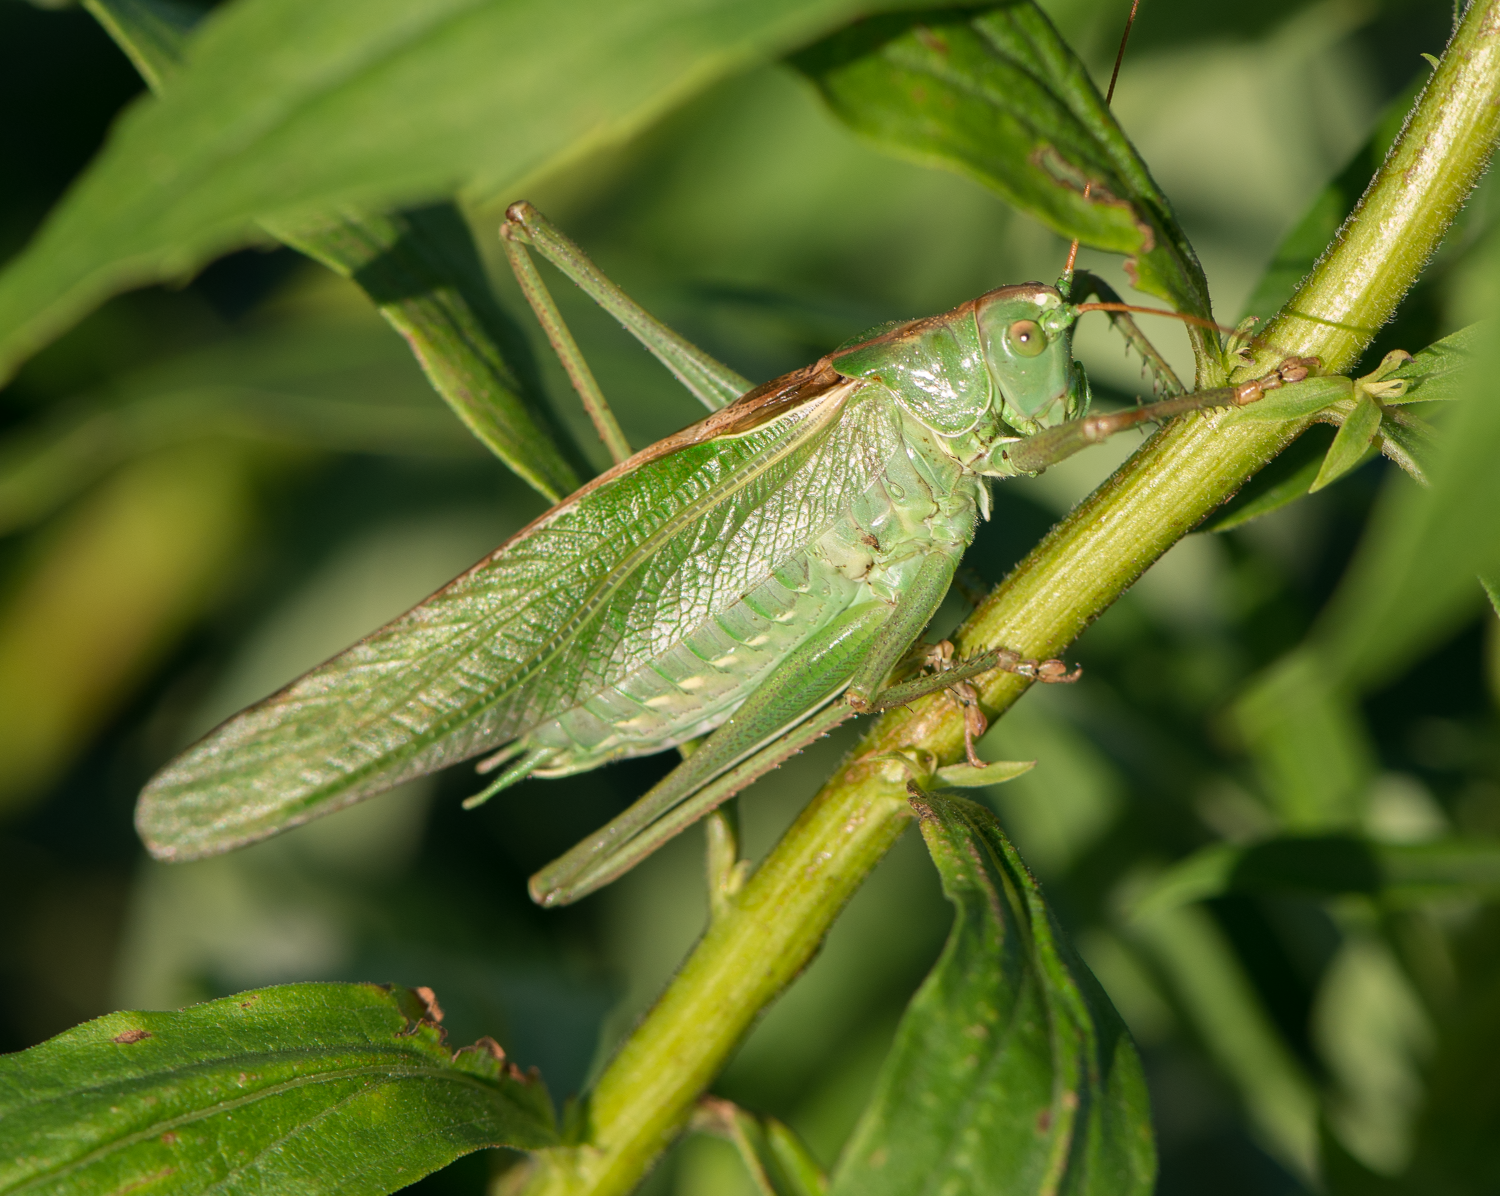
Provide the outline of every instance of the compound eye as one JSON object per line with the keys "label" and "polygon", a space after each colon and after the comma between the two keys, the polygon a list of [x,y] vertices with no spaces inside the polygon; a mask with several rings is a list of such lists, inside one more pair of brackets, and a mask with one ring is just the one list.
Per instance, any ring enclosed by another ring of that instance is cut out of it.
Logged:
{"label": "compound eye", "polygon": [[1007,332],[1008,339],[1012,349],[1017,355],[1025,357],[1034,357],[1039,355],[1047,348],[1048,340],[1046,333],[1038,323],[1030,320],[1020,320],[1011,324]]}

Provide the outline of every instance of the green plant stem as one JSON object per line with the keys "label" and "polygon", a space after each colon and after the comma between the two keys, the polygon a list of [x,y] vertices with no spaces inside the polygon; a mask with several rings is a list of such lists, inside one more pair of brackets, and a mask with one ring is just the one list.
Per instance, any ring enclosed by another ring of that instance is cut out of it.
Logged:
{"label": "green plant stem", "polygon": [[[710,927],[659,1000],[615,1056],[585,1104],[580,1127],[588,1145],[543,1152],[534,1157],[530,1196],[609,1196],[630,1191],[687,1122],[696,1101],[767,1004],[808,964],[840,909],[905,827],[910,817],[903,788],[866,757],[898,748],[923,748],[951,763],[963,753],[962,717],[946,695],[935,695],[883,716]],[[1347,370],[1417,277],[1488,160],[1500,118],[1500,0],[1473,6],[1404,133],[1338,241],[1266,332],[1267,347],[1243,374],[1250,377],[1290,354],[1320,356],[1329,371]],[[1303,430],[1307,421],[1221,426],[1222,414],[1186,416],[1157,435],[1047,536],[968,621],[957,640],[965,653],[1000,644],[1036,658],[1057,655],[1158,557],[1229,497]],[[993,715],[1012,705],[1030,683],[1002,673],[981,688],[982,699]]]}

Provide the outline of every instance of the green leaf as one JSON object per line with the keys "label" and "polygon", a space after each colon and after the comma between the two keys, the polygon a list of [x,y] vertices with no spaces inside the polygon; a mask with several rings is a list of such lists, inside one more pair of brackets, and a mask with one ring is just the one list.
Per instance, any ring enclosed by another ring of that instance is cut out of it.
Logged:
{"label": "green leaf", "polygon": [[831,1188],[835,1196],[938,1191],[948,1194],[1096,1193],[1121,1196],[1152,1191],[1157,1166],[1140,1060],[1126,1030],[1096,982],[1063,941],[1036,884],[988,809],[960,798],[924,793],[912,801],[947,895],[956,907],[955,922],[941,958],[908,1007],[872,1099],[843,1154]]}
{"label": "green leaf", "polygon": [[1135,285],[1186,312],[1210,316],[1207,281],[1168,203],[1081,64],[1042,12],[1029,0],[1012,0],[978,13],[958,11],[874,18],[843,31],[795,56],[792,63],[812,79],[836,114],[860,134],[893,153],[969,175],[1062,235],[1101,249],[1131,255]]}
{"label": "green leaf", "polygon": [[387,321],[404,337],[436,391],[471,432],[519,476],[550,501],[557,502],[581,484],[547,429],[551,423],[542,409],[525,401],[519,382],[505,360],[501,346],[519,339],[492,295],[468,225],[454,204],[446,203],[387,215],[352,211],[320,223],[284,224],[272,221],[266,226],[283,241],[357,284],[369,295]]}
{"label": "green leaf", "polygon": [[548,0],[321,0],[240,0],[215,10],[189,39],[187,63],[162,97],[137,101],[117,122],[106,147],[0,279],[0,379],[109,295],[136,285],[183,277],[217,254],[254,240],[259,218],[295,223],[353,203],[383,207],[450,194],[461,186],[487,196],[603,145],[617,142],[728,72],[815,37],[868,7],[853,0],[662,0],[633,6],[594,0],[559,5]]}
{"label": "green leaf", "polygon": [[1336,683],[1325,663],[1312,651],[1290,653],[1253,680],[1231,710],[1231,723],[1255,760],[1263,782],[1284,827],[1306,830],[1352,825],[1358,819],[1361,803],[1374,770],[1375,755],[1366,731],[1350,698]]}
{"label": "green leaf", "polygon": [[150,1189],[182,1192],[364,1194],[394,1191],[464,1154],[486,1147],[542,1148],[556,1142],[551,1103],[540,1078],[522,1076],[489,1038],[455,1052],[446,1045],[431,991],[374,985],[319,983],[265,988],[171,1012],[120,1012],[96,1019],[26,1051],[0,1058],[0,1193],[118,1193]]}
{"label": "green leaf", "polygon": [[[1476,611],[1484,598],[1474,576],[1500,571],[1500,441],[1500,408],[1494,381],[1500,368],[1500,337],[1478,338],[1477,355],[1463,385],[1467,400],[1446,406],[1435,444],[1422,459],[1432,485],[1424,490],[1398,475],[1389,479],[1353,561],[1314,630],[1312,637],[1332,676],[1358,692],[1382,683]],[[1500,314],[1500,238],[1491,237],[1469,267],[1469,283],[1457,300],[1457,310],[1479,317]]]}
{"label": "green leaf", "polygon": [[1494,338],[1498,331],[1493,325],[1481,323],[1468,326],[1430,345],[1415,355],[1414,359],[1390,373],[1389,378],[1407,380],[1409,385],[1404,395],[1386,400],[1387,406],[1417,402],[1446,401],[1465,396],[1469,391],[1468,371],[1487,340]]}
{"label": "green leaf", "polygon": [[1369,394],[1360,394],[1341,424],[1309,492],[1315,492],[1331,484],[1351,471],[1375,453],[1374,442],[1380,431],[1383,413],[1379,404]]}
{"label": "green leaf", "polygon": [[184,46],[191,30],[203,16],[203,10],[158,0],[83,0],[83,6],[95,17],[124,52],[153,92],[159,92],[163,86],[181,68]]}
{"label": "green leaf", "polygon": [[[362,287],[395,330],[405,338],[435,388],[469,430],[516,473],[554,503],[579,486],[579,478],[556,445],[545,413],[528,404],[499,347],[511,335],[508,323],[495,302],[466,222],[452,203],[386,216],[349,211],[316,223],[268,229],[285,242]],[[181,11],[154,0],[88,0],[88,7],[135,64],[155,93],[181,69],[189,26]]]}
{"label": "green leaf", "polygon": [[1500,840],[1477,838],[1453,838],[1413,844],[1390,844],[1350,834],[1278,838],[1251,845],[1214,844],[1174,865],[1134,900],[1132,917],[1150,918],[1160,911],[1231,892],[1279,893],[1318,897],[1352,894],[1381,895],[1385,902],[1408,905],[1436,899],[1469,898],[1492,899],[1500,895]]}
{"label": "green leaf", "polygon": [[827,1177],[804,1143],[789,1127],[774,1117],[759,1117],[728,1101],[713,1097],[703,1097],[691,1123],[694,1130],[722,1137],[734,1145],[746,1167],[758,1196],[825,1196],[828,1189]]}
{"label": "green leaf", "polygon": [[1139,919],[1130,928],[1132,938],[1149,956],[1156,972],[1166,980],[1174,1000],[1218,1070],[1235,1088],[1258,1143],[1298,1176],[1310,1190],[1317,1165],[1318,1092],[1271,1017],[1235,949],[1215,919],[1203,908],[1190,906],[1157,911],[1152,917]]}
{"label": "green leaf", "polygon": [[1035,761],[997,761],[978,767],[964,762],[939,768],[935,776],[941,785],[963,788],[977,788],[1004,783],[1025,774],[1035,767]]}
{"label": "green leaf", "polygon": [[1233,412],[1227,422],[1275,422],[1305,418],[1353,395],[1354,387],[1350,379],[1339,376],[1310,378],[1269,391],[1259,400]]}

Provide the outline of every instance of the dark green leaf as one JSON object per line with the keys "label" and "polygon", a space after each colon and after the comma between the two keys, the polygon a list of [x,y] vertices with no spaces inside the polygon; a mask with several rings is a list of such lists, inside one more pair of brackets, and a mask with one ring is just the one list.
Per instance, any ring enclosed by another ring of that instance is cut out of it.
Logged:
{"label": "dark green leaf", "polygon": [[[278,238],[360,285],[395,329],[407,340],[434,387],[474,435],[523,479],[554,503],[580,483],[548,431],[546,415],[529,407],[500,349],[509,326],[495,303],[466,223],[454,205],[447,203],[412,212],[384,216],[351,211],[314,223],[270,229]],[[181,13],[154,0],[88,0],[89,8],[131,58],[156,93],[181,69],[189,26]]]}
{"label": "dark green leaf", "polygon": [[100,23],[126,54],[153,92],[159,92],[167,80],[177,73],[181,66],[184,46],[189,32],[202,16],[202,9],[156,0],[83,0],[83,5]]}
{"label": "dark green leaf", "polygon": [[1215,844],[1176,864],[1136,900],[1132,915],[1142,919],[1162,910],[1231,892],[1273,892],[1318,897],[1352,893],[1379,894],[1388,901],[1405,904],[1454,897],[1492,899],[1500,895],[1500,841],[1476,838],[1455,838],[1415,844],[1389,844],[1349,834],[1282,838],[1246,846]]}
{"label": "dark green leaf", "polygon": [[1319,1155],[1325,1190],[1332,1196],[1411,1196],[1409,1189],[1399,1182],[1374,1172],[1352,1155],[1324,1123],[1320,1133]]}
{"label": "dark green leaf", "polygon": [[1325,664],[1310,652],[1289,654],[1253,681],[1231,710],[1234,727],[1256,762],[1261,778],[1285,827],[1312,830],[1352,824],[1358,817],[1359,805],[1374,770],[1374,754],[1363,726],[1348,696],[1335,686]]}
{"label": "dark green leaf", "polygon": [[189,41],[187,63],[161,98],[138,101],[116,124],[108,145],[0,280],[0,379],[111,293],[151,281],[181,277],[217,254],[255,239],[257,219],[299,222],[352,203],[381,207],[446,195],[465,185],[486,196],[595,147],[619,140],[722,75],[826,31],[867,7],[852,0],[659,0],[651,5],[537,0],[321,0],[242,0],[216,9]]}
{"label": "dark green leaf", "polygon": [[[1362,691],[1387,679],[1477,609],[1484,598],[1474,576],[1500,570],[1500,442],[1500,405],[1494,393],[1496,370],[1500,370],[1500,337],[1480,338],[1474,368],[1466,372],[1468,400],[1446,407],[1435,446],[1423,456],[1431,487],[1423,489],[1398,475],[1390,479],[1367,526],[1355,559],[1313,632],[1318,649],[1340,682]],[[1500,312],[1500,238],[1491,238],[1471,267],[1471,284],[1458,301],[1458,310],[1480,319]]]}
{"label": "dark green leaf", "polygon": [[838,1196],[873,1196],[930,1191],[952,1194],[1093,1193],[1121,1196],[1152,1191],[1156,1156],[1140,1062],[1128,1032],[1091,975],[1062,940],[1035,882],[986,808],[956,797],[925,793],[912,801],[947,895],[956,907],[955,923],[941,958],[909,1006],[872,1098],[841,1159],[831,1190]]}
{"label": "dark green leaf", "polygon": [[0,1058],[0,1193],[120,1193],[146,1189],[184,1192],[366,1194],[394,1191],[466,1153],[486,1147],[540,1148],[555,1142],[552,1107],[540,1078],[522,1076],[488,1039],[455,1052],[445,1042],[431,993],[386,986],[324,983],[275,986],[167,1013],[121,1012],[98,1018],[26,1051]]}
{"label": "dark green leaf", "polygon": [[1380,430],[1383,413],[1381,407],[1367,394],[1361,393],[1354,403],[1352,411],[1346,415],[1314,481],[1309,492],[1316,492],[1344,476],[1375,454],[1374,441]]}
{"label": "dark green leaf", "polygon": [[971,176],[1063,235],[1101,249],[1132,255],[1136,286],[1186,312],[1209,316],[1207,281],[1169,205],[1079,61],[1042,12],[1029,0],[1013,0],[982,12],[960,11],[874,18],[854,26],[795,56],[792,62],[813,80],[835,112],[858,132],[889,151]]}
{"label": "dark green leaf", "polygon": [[484,451],[446,412],[433,403],[421,379],[401,373],[406,363],[384,330],[313,326],[239,338],[236,343],[122,381],[113,394],[82,400],[12,432],[0,448],[0,535],[36,524],[122,464],[172,446],[211,438],[304,449],[411,456],[466,456]]}

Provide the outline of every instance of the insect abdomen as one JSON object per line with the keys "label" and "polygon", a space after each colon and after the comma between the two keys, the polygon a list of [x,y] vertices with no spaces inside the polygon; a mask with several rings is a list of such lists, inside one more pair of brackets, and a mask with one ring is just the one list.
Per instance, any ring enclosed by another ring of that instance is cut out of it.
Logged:
{"label": "insect abdomen", "polygon": [[557,776],[590,769],[610,759],[645,754],[671,747],[716,728],[736,709],[781,659],[860,599],[863,585],[817,565],[806,550],[780,566],[774,574],[627,677],[528,733],[527,747],[554,747],[560,752],[540,775]]}

